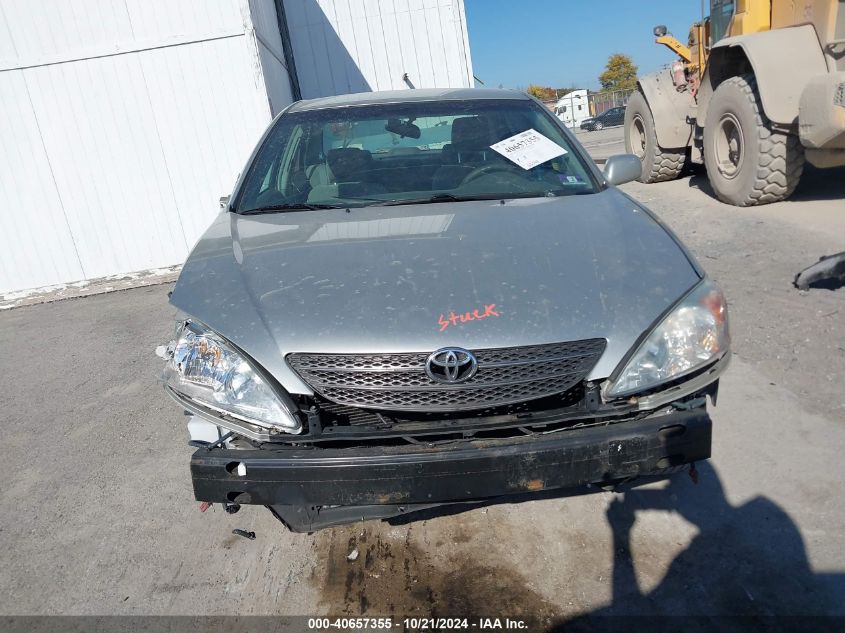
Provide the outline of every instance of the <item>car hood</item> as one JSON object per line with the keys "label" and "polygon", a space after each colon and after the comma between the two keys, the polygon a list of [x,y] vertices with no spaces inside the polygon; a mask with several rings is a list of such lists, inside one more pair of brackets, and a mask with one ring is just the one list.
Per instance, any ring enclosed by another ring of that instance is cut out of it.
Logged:
{"label": "car hood", "polygon": [[590,378],[606,378],[644,330],[701,278],[688,255],[655,217],[613,188],[592,195],[293,212],[253,216],[221,213],[187,259],[170,301],[188,316],[198,319],[243,349],[293,393],[310,392],[283,359],[290,352],[352,353],[430,351],[449,345],[475,349],[549,343],[601,337],[609,342]]}

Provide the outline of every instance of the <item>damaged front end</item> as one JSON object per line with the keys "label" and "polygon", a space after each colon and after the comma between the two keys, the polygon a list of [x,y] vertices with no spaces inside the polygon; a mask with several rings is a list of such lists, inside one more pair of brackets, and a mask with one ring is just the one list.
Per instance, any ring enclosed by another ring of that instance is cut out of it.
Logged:
{"label": "damaged front end", "polygon": [[424,362],[434,354],[323,355],[291,354],[286,360],[315,391],[310,395],[290,395],[287,405],[299,425],[286,431],[208,406],[168,386],[167,391],[190,415],[189,429],[196,451],[190,460],[195,496],[202,502],[267,505],[292,531],[310,531],[355,520],[393,517],[440,505],[480,503],[517,494],[590,485],[606,485],[641,476],[663,474],[710,456],[711,421],[706,411],[706,396],[716,399],[719,377],[730,359],[726,349],[717,359],[657,388],[615,398],[608,396],[610,381],[598,382],[587,377],[606,347],[604,338],[567,343],[468,352],[477,360],[476,373],[467,382],[452,386],[430,384]]}
{"label": "damaged front end", "polygon": [[533,406],[476,414],[471,417],[401,418],[375,413],[354,423],[318,401],[302,402],[308,428],[301,435],[279,438],[273,442],[253,442],[237,436],[220,446],[198,448],[190,462],[196,499],[211,502],[267,505],[293,531],[311,531],[335,524],[370,518],[387,518],[442,504],[476,503],[514,494],[588,485],[606,485],[641,476],[663,474],[710,456],[711,422],[704,405],[707,394],[716,399],[717,383],[713,383],[655,411],[642,411],[636,403],[600,404],[597,386],[581,383],[556,402],[537,402]]}

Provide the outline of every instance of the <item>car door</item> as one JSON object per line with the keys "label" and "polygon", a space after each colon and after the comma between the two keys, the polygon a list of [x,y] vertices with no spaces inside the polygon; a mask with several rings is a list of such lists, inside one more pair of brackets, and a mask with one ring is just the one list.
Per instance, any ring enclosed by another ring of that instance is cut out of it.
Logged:
{"label": "car door", "polygon": [[624,118],[624,109],[620,108],[613,108],[609,113],[607,125],[622,125]]}

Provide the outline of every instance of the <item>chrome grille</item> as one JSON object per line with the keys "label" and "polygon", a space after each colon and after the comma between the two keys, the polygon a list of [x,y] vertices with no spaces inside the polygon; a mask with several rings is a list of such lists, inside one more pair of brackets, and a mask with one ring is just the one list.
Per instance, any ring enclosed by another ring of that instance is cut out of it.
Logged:
{"label": "chrome grille", "polygon": [[479,370],[469,381],[454,385],[446,385],[435,382],[426,375],[425,366],[429,353],[371,354],[326,354],[294,353],[287,356],[288,363],[314,391],[330,401],[343,405],[373,409],[413,411],[447,411],[479,409],[521,402],[563,393],[585,378],[598,361],[606,346],[606,339],[590,339],[581,341],[510,348],[474,350]]}

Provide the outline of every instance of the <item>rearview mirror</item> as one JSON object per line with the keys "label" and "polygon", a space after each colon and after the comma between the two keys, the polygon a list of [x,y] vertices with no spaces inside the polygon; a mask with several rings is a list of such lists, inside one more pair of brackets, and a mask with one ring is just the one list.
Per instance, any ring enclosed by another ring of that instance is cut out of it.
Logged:
{"label": "rearview mirror", "polygon": [[385,126],[385,130],[398,135],[402,138],[408,137],[415,139],[419,139],[421,135],[421,131],[419,127],[414,124],[411,119],[404,121],[394,118],[388,120],[387,124]]}
{"label": "rearview mirror", "polygon": [[618,185],[633,181],[640,177],[642,172],[642,166],[639,158],[632,154],[622,154],[609,157],[605,164],[603,172],[605,178],[610,185]]}

